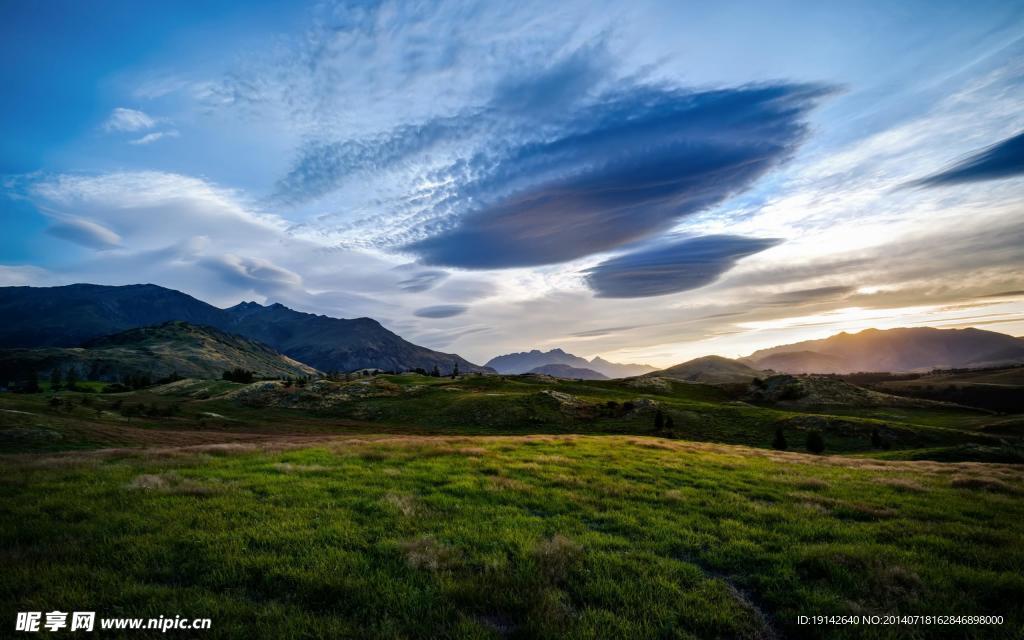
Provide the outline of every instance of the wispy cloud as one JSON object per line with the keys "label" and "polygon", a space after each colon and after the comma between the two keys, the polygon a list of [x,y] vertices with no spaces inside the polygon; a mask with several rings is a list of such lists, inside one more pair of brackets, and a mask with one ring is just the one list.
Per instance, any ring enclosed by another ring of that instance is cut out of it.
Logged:
{"label": "wispy cloud", "polygon": [[103,125],[104,130],[111,132],[136,132],[153,128],[157,124],[157,120],[142,111],[123,107],[118,107],[113,110]]}
{"label": "wispy cloud", "polygon": [[180,133],[176,130],[168,130],[166,131],[162,131],[150,133],[138,138],[130,140],[128,144],[139,145],[147,145],[165,138],[174,138],[179,137]]}

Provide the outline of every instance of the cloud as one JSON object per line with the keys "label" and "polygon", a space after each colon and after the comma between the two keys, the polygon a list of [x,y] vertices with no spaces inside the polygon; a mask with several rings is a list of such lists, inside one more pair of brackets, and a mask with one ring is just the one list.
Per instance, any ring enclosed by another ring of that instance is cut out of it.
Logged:
{"label": "cloud", "polygon": [[179,137],[180,133],[176,130],[169,130],[165,131],[162,131],[150,133],[138,138],[130,140],[128,144],[139,145],[145,145],[150,144],[164,138],[174,138]]}
{"label": "cloud", "polygon": [[712,283],[723,273],[733,267],[739,259],[778,245],[778,240],[721,235],[691,238],[640,250],[607,260],[586,271],[585,280],[600,298],[631,298],[657,296],[695,289]]}
{"label": "cloud", "polygon": [[51,235],[90,248],[102,250],[117,247],[121,242],[121,237],[113,231],[97,223],[81,218],[67,217],[56,221],[46,230]]}
{"label": "cloud", "polygon": [[426,291],[434,287],[446,279],[449,275],[446,271],[440,270],[423,270],[417,272],[406,278],[398,282],[398,287],[405,292],[416,293]]}
{"label": "cloud", "polygon": [[103,125],[104,130],[111,132],[135,132],[153,128],[157,124],[156,120],[147,114],[141,111],[122,107],[118,107],[113,110],[108,118]]}
{"label": "cloud", "polygon": [[841,299],[855,292],[857,287],[849,286],[828,286],[806,289],[794,290],[775,295],[768,299],[768,304],[798,305],[810,302],[820,302]]}
{"label": "cloud", "polygon": [[464,305],[437,305],[418,309],[414,313],[415,316],[423,318],[430,318],[435,319],[452,317],[463,314],[467,311],[468,307]]}
{"label": "cloud", "polygon": [[200,261],[200,265],[220,275],[224,280],[233,285],[243,287],[249,287],[262,292],[273,291],[282,287],[293,287],[302,285],[302,278],[297,274],[287,269],[281,267],[265,259],[245,257],[232,254],[227,254],[222,256],[206,258]]}
{"label": "cloud", "polygon": [[997,143],[958,162],[944,171],[911,183],[912,186],[941,186],[1009,178],[1024,174],[1024,131],[1016,135]]}
{"label": "cloud", "polygon": [[465,172],[476,177],[456,189],[455,200],[476,203],[452,228],[403,247],[428,264],[478,269],[533,266],[564,262],[631,243],[668,228],[682,217],[709,209],[746,188],[765,173],[791,156],[806,134],[805,115],[828,90],[819,86],[776,85],[698,92],[632,86],[581,110],[547,140],[516,146],[494,163],[482,162]]}

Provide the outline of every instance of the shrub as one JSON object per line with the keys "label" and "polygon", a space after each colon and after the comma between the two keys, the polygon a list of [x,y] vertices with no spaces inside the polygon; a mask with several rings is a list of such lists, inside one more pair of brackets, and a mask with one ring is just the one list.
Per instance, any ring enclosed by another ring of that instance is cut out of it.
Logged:
{"label": "shrub", "polygon": [[825,450],[825,444],[824,439],[821,433],[817,431],[812,431],[807,435],[806,447],[811,453],[820,454]]}
{"label": "shrub", "polygon": [[788,448],[788,444],[784,435],[782,427],[778,427],[776,431],[775,436],[772,443],[773,448],[777,450],[785,450]]}

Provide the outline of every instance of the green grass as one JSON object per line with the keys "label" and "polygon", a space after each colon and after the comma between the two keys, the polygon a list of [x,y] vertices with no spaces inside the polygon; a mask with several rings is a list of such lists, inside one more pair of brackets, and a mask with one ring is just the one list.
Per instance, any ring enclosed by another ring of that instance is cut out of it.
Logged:
{"label": "green grass", "polygon": [[[321,391],[293,386],[264,403],[238,399],[245,386],[223,381],[193,381],[122,394],[70,393],[0,394],[0,509],[0,616],[11,620],[17,611],[95,610],[99,616],[212,617],[208,638],[779,638],[1024,637],[1024,465],[1024,456],[1014,420],[954,409],[832,407],[801,411],[745,404],[723,388],[683,383],[641,388],[624,381],[558,382],[526,377],[467,377],[457,380],[404,375],[362,378]],[[1001,627],[820,627],[796,625],[797,615],[915,614],[1003,615]],[[801,450],[807,432],[822,430],[830,457],[774,452],[770,442],[781,425],[793,451]],[[675,420],[672,438],[651,437],[655,409]],[[871,449],[870,434],[877,428],[890,443],[890,450]],[[333,393],[344,401],[318,402]]]}
{"label": "green grass", "polygon": [[[325,446],[279,450],[209,448],[205,451],[8,458],[0,472],[0,608],[9,620],[17,610],[96,610],[98,615],[211,617],[210,638],[435,638],[595,638],[916,637],[1019,638],[1024,619],[1024,481],[1017,467],[891,462],[822,457],[629,437],[536,437],[342,439]],[[796,625],[798,614],[1002,614],[1001,627],[817,627]]]}

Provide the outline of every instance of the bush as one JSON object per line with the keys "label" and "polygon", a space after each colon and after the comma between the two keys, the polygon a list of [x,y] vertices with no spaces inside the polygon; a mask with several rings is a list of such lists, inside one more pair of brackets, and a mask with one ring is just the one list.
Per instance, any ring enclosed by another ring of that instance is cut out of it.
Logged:
{"label": "bush", "polygon": [[822,434],[817,431],[812,431],[807,435],[806,447],[811,453],[820,454],[825,450],[825,443]]}
{"label": "bush", "polygon": [[785,450],[788,448],[788,444],[785,438],[782,427],[778,427],[776,431],[775,436],[772,443],[773,448],[777,450]]}
{"label": "bush", "polygon": [[252,383],[254,379],[254,375],[253,372],[240,368],[236,368],[229,371],[225,371],[222,376],[223,380],[246,384]]}

